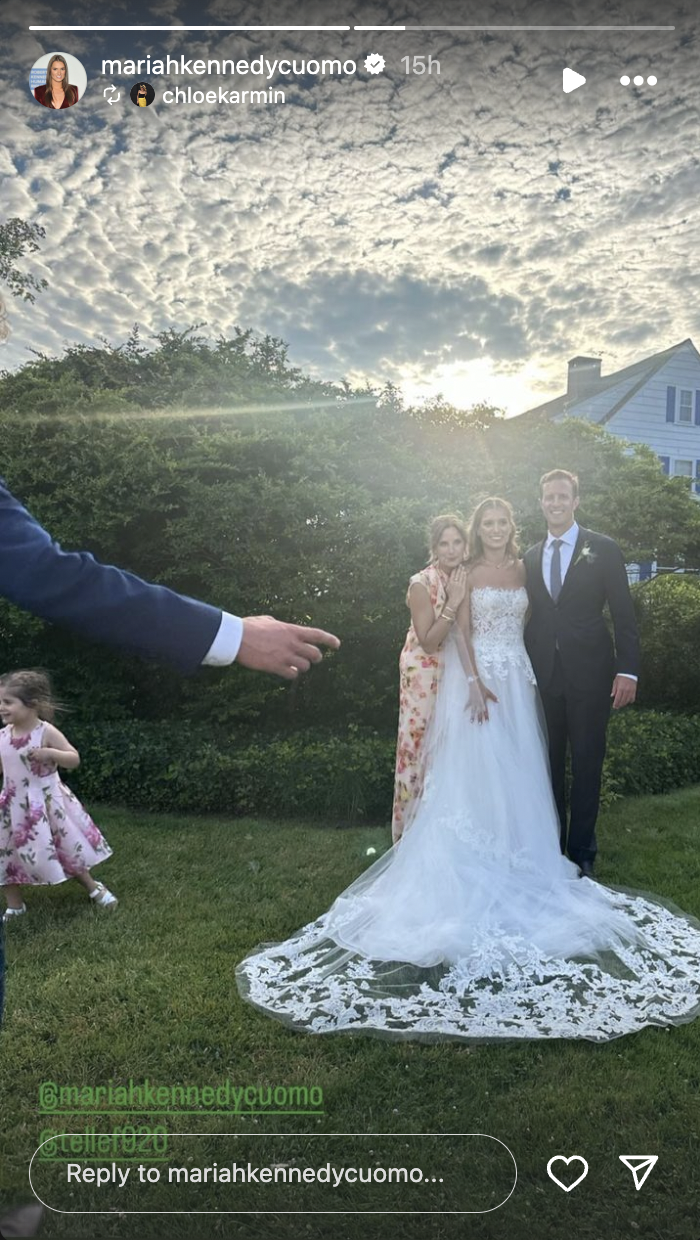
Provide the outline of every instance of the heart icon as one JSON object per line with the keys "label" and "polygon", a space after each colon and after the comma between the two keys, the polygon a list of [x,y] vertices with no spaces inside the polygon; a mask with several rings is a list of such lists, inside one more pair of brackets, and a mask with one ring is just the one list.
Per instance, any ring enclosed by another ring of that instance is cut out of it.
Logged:
{"label": "heart icon", "polygon": [[[558,1155],[551,1158],[547,1165],[547,1172],[550,1178],[565,1192],[569,1192],[575,1188],[586,1176],[589,1170],[587,1161],[582,1156],[576,1155],[568,1157]],[[568,1166],[573,1162],[582,1164],[583,1169],[575,1180],[569,1184],[562,1182],[552,1169],[553,1165],[560,1161]]]}

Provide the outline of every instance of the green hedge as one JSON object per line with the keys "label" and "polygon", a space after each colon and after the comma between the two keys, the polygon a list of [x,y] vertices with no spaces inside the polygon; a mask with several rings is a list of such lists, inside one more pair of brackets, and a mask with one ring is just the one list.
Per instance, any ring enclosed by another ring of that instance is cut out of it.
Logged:
{"label": "green hedge", "polygon": [[639,625],[642,660],[640,679],[640,704],[666,710],[696,713],[700,707],[700,577],[688,574],[658,576],[652,580],[634,587],[633,596]]}
{"label": "green hedge", "polygon": [[649,710],[629,709],[613,714],[608,734],[608,752],[604,766],[603,794],[605,803],[629,795],[662,794],[700,781],[700,716],[687,716]]}
{"label": "green hedge", "polygon": [[[224,737],[190,727],[142,723],[117,723],[66,729],[81,753],[81,768],[70,776],[70,784],[87,803],[100,801],[153,810],[321,819],[333,824],[363,821],[389,822],[392,801],[395,739],[350,727],[344,735],[321,735],[308,732],[277,738]],[[624,795],[659,793],[700,781],[700,718],[634,709],[615,714],[611,720],[602,796],[604,806]]]}
{"label": "green hedge", "polygon": [[332,822],[379,821],[391,817],[395,740],[349,728],[344,736],[304,733],[271,739],[215,735],[189,726],[140,723],[115,723],[84,728],[67,727],[67,732],[81,753],[81,767],[69,777],[71,786],[85,801],[101,801],[160,811],[214,812],[234,816],[257,814],[285,818],[305,817],[324,818]]}

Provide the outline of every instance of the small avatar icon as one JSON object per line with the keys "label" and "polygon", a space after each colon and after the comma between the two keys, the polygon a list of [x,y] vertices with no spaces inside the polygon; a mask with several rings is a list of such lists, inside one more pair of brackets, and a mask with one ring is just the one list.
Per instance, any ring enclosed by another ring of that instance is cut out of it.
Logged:
{"label": "small avatar icon", "polygon": [[132,101],[136,106],[143,107],[149,106],[155,100],[155,92],[153,87],[149,83],[141,82],[131,88],[130,95]]}
{"label": "small avatar icon", "polygon": [[[69,67],[65,56],[56,53],[50,59],[46,68],[46,78],[45,83],[37,85],[33,92],[35,99],[45,107],[60,110],[69,108],[79,101],[79,90],[77,85],[69,83]],[[74,66],[80,62],[73,61]]]}

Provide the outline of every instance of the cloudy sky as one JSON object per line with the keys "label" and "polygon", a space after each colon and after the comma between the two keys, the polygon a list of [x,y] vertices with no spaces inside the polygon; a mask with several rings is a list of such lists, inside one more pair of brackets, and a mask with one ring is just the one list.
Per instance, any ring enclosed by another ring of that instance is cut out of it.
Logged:
{"label": "cloudy sky", "polygon": [[[29,32],[28,25],[94,21],[94,4],[1,3],[0,71],[4,101],[0,166],[2,215],[40,221],[47,236],[30,268],[51,285],[33,307],[10,300],[11,336],[0,352],[0,365],[13,369],[31,357],[30,349],[59,354],[68,343],[123,340],[135,322],[147,333],[202,322],[213,337],[240,324],[287,340],[293,362],[321,378],[398,382],[411,398],[440,393],[462,407],[486,399],[516,414],[564,390],[567,359],[579,352],[603,357],[603,374],[700,332],[695,259],[700,247],[698,115],[700,51],[687,6],[668,11],[643,0],[632,10],[612,1],[541,4],[520,2],[365,5],[186,3],[117,1],[98,18],[101,23],[166,25],[327,22],[370,23],[433,27],[426,31],[261,33],[249,31]],[[147,57],[340,59],[358,61],[359,72],[338,78],[287,78],[102,73],[103,59]],[[28,71],[41,54],[69,51],[85,64],[89,88],[79,105],[55,115],[32,101]],[[228,90],[271,86],[284,90],[285,104],[166,104],[161,93],[176,86]],[[651,23],[676,23],[675,31],[511,31],[495,26]],[[133,107],[127,92],[141,77],[153,83],[157,100],[147,110]],[[407,76],[401,57],[432,56],[441,73]],[[584,88],[564,95],[561,76],[565,64],[587,77]],[[361,65],[370,51],[385,55],[385,72],[371,76]],[[656,86],[621,86],[624,73],[658,77]],[[491,30],[437,30],[465,22],[494,24]],[[111,106],[102,92],[111,81],[122,94]]]}

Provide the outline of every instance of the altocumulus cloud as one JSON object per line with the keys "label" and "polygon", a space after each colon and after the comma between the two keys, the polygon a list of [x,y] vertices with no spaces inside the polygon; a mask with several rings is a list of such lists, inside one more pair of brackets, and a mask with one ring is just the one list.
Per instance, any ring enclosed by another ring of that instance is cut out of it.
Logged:
{"label": "altocumulus cloud", "polygon": [[[517,375],[536,362],[542,393],[560,389],[564,359],[576,352],[601,352],[609,369],[700,331],[698,309],[687,297],[687,255],[698,250],[700,169],[695,153],[697,126],[692,56],[678,37],[550,32],[439,32],[379,38],[388,70],[374,79],[361,70],[352,81],[304,79],[279,107],[166,107],[158,98],[167,81],[153,78],[157,99],[144,115],[125,101],[111,108],[103,97],[102,59],[139,54],[252,59],[256,54],[365,58],[370,35],[151,32],[140,36],[70,35],[70,48],[87,66],[91,82],[83,104],[57,117],[33,104],[25,84],[28,68],[56,38],[28,33],[26,7],[9,4],[0,48],[4,141],[0,154],[3,211],[42,222],[48,233],[35,269],[49,280],[52,291],[30,311],[17,301],[9,306],[12,334],[2,359],[10,367],[27,359],[29,348],[60,352],[65,343],[123,339],[136,320],[144,332],[204,321],[213,335],[247,324],[289,340],[295,362],[319,375],[395,379],[407,370],[427,384],[438,368],[490,362],[494,373]],[[470,9],[470,20],[547,22],[550,6],[502,2]],[[153,21],[231,22],[230,6],[160,5]],[[241,6],[236,22],[298,22],[298,5]],[[428,53],[441,62],[441,76],[406,77],[400,56]],[[566,98],[561,91],[561,67],[580,65],[593,86]],[[557,6],[560,24],[595,21],[592,5],[579,0]],[[620,73],[653,70],[659,87],[624,90]],[[430,9],[436,24],[466,21],[456,0]],[[35,12],[42,20],[80,21],[81,12],[45,4]],[[401,20],[424,25],[425,6],[408,0]],[[143,12],[124,0],[118,21],[142,23]],[[361,20],[391,20],[379,4]],[[659,20],[646,0],[637,20]],[[318,6],[315,20],[328,22],[328,10]]]}

